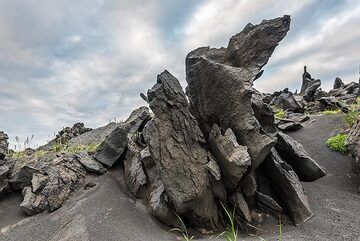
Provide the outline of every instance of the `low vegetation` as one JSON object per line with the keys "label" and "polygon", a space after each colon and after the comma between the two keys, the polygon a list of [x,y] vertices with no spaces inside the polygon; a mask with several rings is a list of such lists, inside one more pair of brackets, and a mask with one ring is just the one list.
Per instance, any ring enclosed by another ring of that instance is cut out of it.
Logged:
{"label": "low vegetation", "polygon": [[339,109],[327,109],[323,111],[322,110],[321,114],[330,115],[334,115],[339,113],[342,111]]}
{"label": "low vegetation", "polygon": [[359,117],[359,111],[357,109],[353,108],[351,108],[349,112],[345,114],[345,120],[347,124],[350,128],[354,125]]}
{"label": "low vegetation", "polygon": [[225,237],[226,241],[236,241],[237,239],[238,234],[238,230],[236,226],[235,225],[235,207],[233,212],[231,212],[227,209],[223,203],[221,203],[222,207],[224,210],[229,223],[228,222],[228,227],[226,231],[221,234],[221,236]]}
{"label": "low vegetation", "polygon": [[347,152],[347,148],[346,147],[345,142],[347,138],[347,134],[338,134],[334,136],[329,138],[326,142],[326,145],[331,149],[335,151],[342,152],[340,153],[345,153]]}
{"label": "low vegetation", "polygon": [[274,106],[272,106],[272,108],[274,112],[274,114],[276,118],[281,118],[279,119],[284,118],[285,118],[285,111],[282,109],[278,107]]}
{"label": "low vegetation", "polygon": [[174,228],[169,230],[169,232],[177,232],[181,234],[182,235],[181,239],[184,241],[189,241],[195,239],[195,237],[194,236],[190,236],[188,232],[187,228],[180,216],[175,213],[174,213],[177,218],[178,218],[180,225],[180,227],[178,228]]}

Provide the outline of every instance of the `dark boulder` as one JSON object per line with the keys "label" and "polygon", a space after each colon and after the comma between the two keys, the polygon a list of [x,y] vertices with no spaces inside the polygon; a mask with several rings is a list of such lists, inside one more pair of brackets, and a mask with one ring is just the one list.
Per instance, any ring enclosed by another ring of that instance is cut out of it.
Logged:
{"label": "dark boulder", "polygon": [[186,58],[186,79],[188,84],[187,93],[189,98],[191,111],[198,121],[201,128],[206,138],[207,138],[214,122],[224,130],[231,127],[239,143],[247,146],[253,162],[258,163],[262,162],[274,144],[274,139],[260,131],[260,125],[254,116],[252,108],[251,98],[254,91],[252,87],[253,83],[260,75],[262,67],[265,65],[278,44],[285,36],[289,29],[290,23],[290,16],[284,16],[284,17],[263,21],[258,25],[248,24],[242,31],[231,38],[227,47],[218,49],[206,47],[199,48],[189,53]]}
{"label": "dark boulder", "polygon": [[214,228],[218,225],[218,217],[217,206],[214,199],[210,185],[207,166],[208,161],[208,152],[204,147],[206,143],[195,118],[189,113],[187,99],[178,80],[167,71],[158,75],[157,82],[147,93],[149,105],[154,114],[153,119],[146,124],[144,131],[144,137],[155,163],[166,192],[169,198],[178,213],[186,215],[192,224],[197,227]]}
{"label": "dark boulder", "polygon": [[275,123],[275,119],[273,110],[272,109],[269,104],[264,102],[264,98],[266,98],[258,91],[254,90],[251,101],[252,103],[252,108],[254,112],[254,114],[257,120],[265,132],[270,133],[274,133],[277,131]]}
{"label": "dark boulder", "polygon": [[291,165],[294,170],[301,181],[311,182],[316,180],[326,175],[325,170],[314,160],[307,154],[302,145],[289,136],[283,133],[279,132],[277,136],[278,137],[278,141],[275,147],[284,161]]}
{"label": "dark boulder", "polygon": [[116,127],[109,135],[99,146],[94,156],[96,160],[105,165],[109,167],[113,166],[120,158],[123,155],[128,143],[128,140],[132,138],[132,136],[137,134],[143,127],[150,118],[150,114],[147,107],[140,107],[132,112],[129,118],[123,123]]}
{"label": "dark boulder", "polygon": [[325,108],[326,109],[339,109],[345,113],[348,113],[350,111],[349,107],[348,107],[336,99],[336,98],[332,96],[330,97],[324,97],[319,99],[319,101]]}
{"label": "dark boulder", "polygon": [[106,168],[104,168],[102,164],[98,162],[90,155],[87,152],[83,151],[79,153],[76,156],[79,162],[84,166],[87,171],[95,173],[103,174],[107,171]]}
{"label": "dark boulder", "polygon": [[298,178],[292,167],[282,160],[275,150],[273,149],[271,154],[264,163],[267,171],[265,173],[269,179],[277,195],[286,206],[287,210],[295,225],[298,225],[303,223],[313,216],[311,209],[304,191],[299,179]]}
{"label": "dark boulder", "polygon": [[344,85],[343,81],[338,77],[336,77],[334,82],[333,89],[339,89],[343,87]]}
{"label": "dark boulder", "polygon": [[296,100],[294,95],[290,92],[284,92],[279,95],[274,97],[270,104],[271,106],[275,106],[281,109],[286,110],[293,112],[302,113],[304,112],[303,107],[300,102],[299,102]]}

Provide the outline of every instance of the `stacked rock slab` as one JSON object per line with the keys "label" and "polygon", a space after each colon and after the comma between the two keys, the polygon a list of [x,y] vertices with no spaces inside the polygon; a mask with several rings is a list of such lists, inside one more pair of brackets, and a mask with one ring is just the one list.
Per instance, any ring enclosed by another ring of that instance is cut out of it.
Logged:
{"label": "stacked rock slab", "polygon": [[132,138],[145,123],[150,119],[150,115],[149,111],[147,107],[141,107],[133,111],[128,119],[123,123],[116,127],[99,146],[95,154],[95,158],[101,163],[109,167],[113,166],[120,158],[125,152],[127,146],[128,140]]}
{"label": "stacked rock slab", "polygon": [[207,139],[213,123],[217,124],[224,130],[231,128],[240,144],[247,146],[254,166],[259,166],[274,145],[275,140],[271,137],[265,134],[260,131],[260,126],[254,115],[252,108],[251,97],[254,90],[252,87],[254,80],[258,78],[261,74],[261,69],[267,62],[279,42],[285,37],[290,25],[290,16],[286,16],[271,20],[264,20],[261,24],[257,25],[248,24],[241,32],[231,38],[227,48],[222,48],[218,49],[206,47],[199,48],[189,53],[186,58],[186,79],[188,84],[187,93],[189,98],[191,111],[198,121],[202,131]]}

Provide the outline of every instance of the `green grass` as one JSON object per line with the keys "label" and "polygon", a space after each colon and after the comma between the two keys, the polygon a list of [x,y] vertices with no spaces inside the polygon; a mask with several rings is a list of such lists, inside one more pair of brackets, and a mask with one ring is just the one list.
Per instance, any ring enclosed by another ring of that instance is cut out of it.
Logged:
{"label": "green grass", "polygon": [[25,156],[25,152],[23,151],[13,151],[15,152],[11,153],[11,157],[14,158],[20,158]]}
{"label": "green grass", "polygon": [[236,226],[235,225],[235,207],[233,212],[230,212],[221,201],[221,205],[225,213],[228,220],[228,226],[227,230],[219,235],[220,236],[225,237],[226,241],[236,241],[237,239],[238,234],[238,230]]}
{"label": "green grass", "polygon": [[322,110],[321,114],[330,115],[334,115],[339,113],[342,111],[339,109],[327,109],[323,111]]}
{"label": "green grass", "polygon": [[281,118],[279,119],[284,118],[285,118],[285,111],[282,109],[278,107],[274,106],[272,106],[273,111],[274,111],[276,119],[277,118]]}
{"label": "green grass", "polygon": [[329,138],[326,142],[326,145],[331,149],[335,151],[341,152],[342,153],[346,153],[347,151],[347,149],[345,145],[345,142],[347,138],[347,134],[339,134]]}
{"label": "green grass", "polygon": [[182,240],[186,241],[190,241],[196,238],[194,236],[190,236],[188,233],[187,227],[186,226],[180,216],[175,213],[174,213],[177,218],[178,218],[180,225],[180,227],[178,228],[174,228],[169,230],[169,232],[177,232],[181,234],[182,236]]}
{"label": "green grass", "polygon": [[71,153],[75,153],[74,154],[78,153],[82,151],[86,151],[91,153],[95,153],[99,145],[100,144],[79,145],[81,144],[77,145],[67,148],[67,151]]}
{"label": "green grass", "polygon": [[345,121],[350,128],[354,125],[359,117],[359,111],[357,109],[353,108],[352,107],[348,113],[346,113],[345,117]]}

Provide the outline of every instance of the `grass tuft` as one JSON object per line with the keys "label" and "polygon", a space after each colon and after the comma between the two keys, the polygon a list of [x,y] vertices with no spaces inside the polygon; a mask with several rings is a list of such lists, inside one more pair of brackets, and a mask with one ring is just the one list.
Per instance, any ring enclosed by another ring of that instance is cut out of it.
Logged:
{"label": "grass tuft", "polygon": [[229,223],[228,225],[228,229],[219,236],[221,236],[225,237],[226,241],[236,241],[237,239],[238,234],[238,230],[236,226],[235,225],[235,207],[233,212],[230,212],[221,201],[221,205],[226,214]]}
{"label": "grass tuft", "polygon": [[347,151],[347,149],[345,145],[345,142],[347,138],[347,134],[339,134],[329,138],[326,142],[326,145],[331,149],[335,151],[341,152],[342,153],[346,153]]}
{"label": "grass tuft", "polygon": [[189,236],[187,228],[180,216],[175,213],[174,213],[177,218],[178,218],[180,225],[180,227],[178,228],[174,228],[169,230],[169,232],[177,232],[181,234],[182,236],[182,240],[186,241],[190,241],[196,238],[193,236]]}
{"label": "grass tuft", "polygon": [[350,128],[354,125],[359,117],[359,111],[357,109],[353,108],[351,108],[349,112],[345,114],[345,120],[347,124]]}

